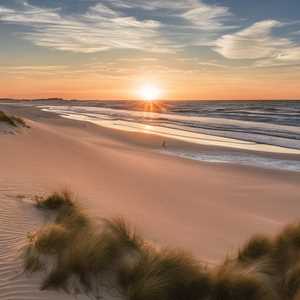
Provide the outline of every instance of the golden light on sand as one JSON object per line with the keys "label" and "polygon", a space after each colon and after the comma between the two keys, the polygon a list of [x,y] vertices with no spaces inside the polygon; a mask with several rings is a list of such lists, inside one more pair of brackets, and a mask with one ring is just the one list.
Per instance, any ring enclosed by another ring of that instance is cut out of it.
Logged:
{"label": "golden light on sand", "polygon": [[141,100],[146,101],[153,101],[158,100],[162,93],[161,89],[157,86],[150,84],[148,84],[143,86],[139,89],[138,93],[141,98]]}

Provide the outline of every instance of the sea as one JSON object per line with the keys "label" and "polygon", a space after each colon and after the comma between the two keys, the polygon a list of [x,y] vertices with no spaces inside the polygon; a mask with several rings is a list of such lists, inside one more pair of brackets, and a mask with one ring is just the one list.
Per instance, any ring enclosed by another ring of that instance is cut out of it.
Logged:
{"label": "sea", "polygon": [[[42,110],[56,113],[66,118],[90,122],[104,127],[133,132],[141,132],[179,140],[195,144],[210,146],[218,146],[219,151],[181,150],[164,147],[160,150],[170,155],[174,155],[196,160],[217,163],[239,164],[266,168],[300,172],[300,101],[169,101],[159,102],[125,101],[70,101],[67,106],[65,101],[61,105],[39,105]],[[263,153],[290,154],[296,155],[280,155],[276,157],[269,155],[259,155]],[[249,150],[247,151],[229,151],[233,149]]]}

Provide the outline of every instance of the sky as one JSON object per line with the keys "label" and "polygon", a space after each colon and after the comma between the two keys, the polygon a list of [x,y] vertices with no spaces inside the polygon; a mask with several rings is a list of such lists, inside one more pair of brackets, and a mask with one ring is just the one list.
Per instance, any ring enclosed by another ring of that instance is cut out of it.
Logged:
{"label": "sky", "polygon": [[249,1],[233,0],[0,0],[0,98],[45,98],[60,97],[68,99],[99,99],[104,100],[139,99],[139,91],[143,85],[153,85],[161,90],[161,99],[184,100],[300,99],[300,0],[253,0]]}

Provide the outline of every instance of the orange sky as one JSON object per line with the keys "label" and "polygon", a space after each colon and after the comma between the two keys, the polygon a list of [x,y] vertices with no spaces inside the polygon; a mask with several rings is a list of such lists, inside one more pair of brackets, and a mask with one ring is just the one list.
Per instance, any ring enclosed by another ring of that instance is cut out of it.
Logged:
{"label": "orange sky", "polygon": [[257,1],[193,0],[164,0],[160,1],[132,0],[74,0],[71,6],[68,1],[54,0],[3,0],[0,4],[0,29],[1,39],[0,62],[0,98],[46,98],[127,100],[140,98],[139,91],[144,84],[160,87],[162,100],[257,99],[300,99],[300,46],[299,1]]}
{"label": "orange sky", "polygon": [[300,99],[300,86],[299,82],[300,72],[296,71],[285,74],[274,69],[245,71],[233,68],[218,70],[189,71],[175,72],[162,70],[150,71],[146,69],[137,72],[133,68],[124,70],[124,74],[111,70],[111,74],[104,73],[88,69],[82,69],[78,72],[71,70],[46,68],[14,70],[10,73],[0,73],[1,84],[0,89],[0,96],[11,98],[49,98],[56,97],[70,99],[99,99],[116,100],[137,99],[141,98],[139,91],[142,86],[146,84],[154,85],[161,89],[161,98],[174,100],[229,99]]}

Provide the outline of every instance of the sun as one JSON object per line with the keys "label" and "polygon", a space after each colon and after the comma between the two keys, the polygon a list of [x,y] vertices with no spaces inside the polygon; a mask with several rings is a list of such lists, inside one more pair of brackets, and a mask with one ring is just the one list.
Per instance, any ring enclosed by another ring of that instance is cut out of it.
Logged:
{"label": "sun", "polygon": [[149,84],[141,86],[138,92],[139,95],[143,101],[149,101],[149,102],[153,101],[158,100],[162,93],[161,89],[157,86]]}

